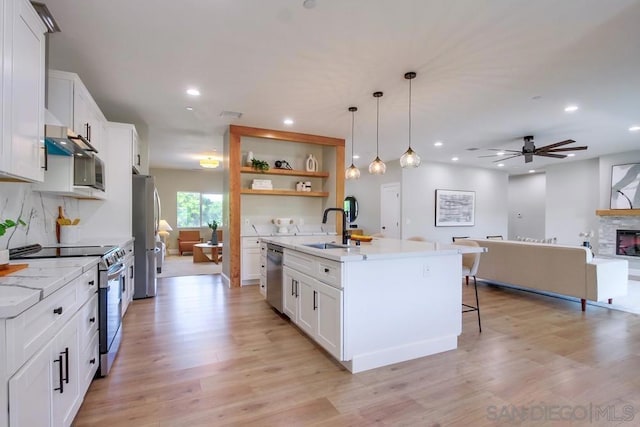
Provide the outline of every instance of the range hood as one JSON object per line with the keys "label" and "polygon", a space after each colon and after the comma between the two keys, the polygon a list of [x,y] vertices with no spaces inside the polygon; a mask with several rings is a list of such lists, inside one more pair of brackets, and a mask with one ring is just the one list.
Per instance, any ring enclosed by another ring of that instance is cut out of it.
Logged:
{"label": "range hood", "polygon": [[78,154],[85,154],[89,152],[97,153],[98,151],[91,145],[89,141],[82,136],[77,134],[65,126],[53,125],[45,125],[45,142],[47,146],[48,153],[54,155],[59,155],[72,156]]}

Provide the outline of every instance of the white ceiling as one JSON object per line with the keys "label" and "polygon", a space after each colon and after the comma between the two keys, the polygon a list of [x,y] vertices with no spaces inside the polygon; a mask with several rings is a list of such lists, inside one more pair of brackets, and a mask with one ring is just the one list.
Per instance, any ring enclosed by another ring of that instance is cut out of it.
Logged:
{"label": "white ceiling", "polygon": [[[412,146],[424,160],[450,162],[451,156],[459,156],[459,163],[496,169],[495,158],[477,158],[492,148],[521,149],[523,135],[534,135],[538,147],[570,138],[590,148],[564,160],[537,157],[525,166],[522,156],[505,161],[505,169],[514,174],[542,166],[640,148],[640,132],[629,132],[629,126],[640,125],[640,0],[317,0],[315,9],[303,8],[301,0],[109,0],[44,0],[63,31],[49,37],[49,67],[78,73],[109,120],[135,123],[142,137],[149,141],[151,167],[197,169],[197,159],[207,155],[222,156],[221,137],[228,123],[345,138],[350,151],[351,116],[347,107],[358,106],[355,118],[355,153],[362,157],[355,164],[364,170],[376,154],[376,102],[371,93],[381,90],[379,137],[381,159],[395,162],[408,145],[408,81],[402,76],[410,70],[418,73],[412,84]],[[241,119],[231,120],[219,116],[224,109],[244,113]],[[184,93],[192,85],[203,93],[195,100]],[[576,113],[563,112],[568,103],[580,106]],[[288,128],[282,121],[287,116],[296,121]],[[435,140],[445,144],[435,149]]]}

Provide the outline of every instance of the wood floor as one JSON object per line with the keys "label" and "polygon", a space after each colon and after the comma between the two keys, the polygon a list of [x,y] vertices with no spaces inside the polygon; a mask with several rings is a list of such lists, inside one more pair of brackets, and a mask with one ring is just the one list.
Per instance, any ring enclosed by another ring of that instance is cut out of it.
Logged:
{"label": "wood floor", "polygon": [[[289,323],[267,306],[255,286],[231,290],[224,287],[218,275],[159,279],[157,298],[134,301],[125,318],[122,347],[109,377],[94,381],[76,418],[74,426],[288,426],[299,425],[332,426],[406,425],[410,426],[615,425],[633,426],[640,424],[640,316],[589,305],[585,314],[576,302],[479,284],[483,331],[480,335],[475,312],[463,315],[463,330],[457,350],[353,375],[340,366]],[[474,288],[462,286],[465,301],[472,302]],[[380,317],[385,313],[368,313]]]}

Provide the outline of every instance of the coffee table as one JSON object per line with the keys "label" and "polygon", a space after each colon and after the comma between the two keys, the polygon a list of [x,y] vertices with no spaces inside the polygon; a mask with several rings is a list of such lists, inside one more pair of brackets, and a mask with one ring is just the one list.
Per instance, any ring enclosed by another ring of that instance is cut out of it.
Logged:
{"label": "coffee table", "polygon": [[[208,243],[200,243],[194,244],[193,251],[193,263],[206,262],[213,262],[218,264],[221,256],[221,250],[223,246],[223,243],[218,243],[217,245],[213,245]],[[209,253],[207,253],[207,249],[211,249]]]}

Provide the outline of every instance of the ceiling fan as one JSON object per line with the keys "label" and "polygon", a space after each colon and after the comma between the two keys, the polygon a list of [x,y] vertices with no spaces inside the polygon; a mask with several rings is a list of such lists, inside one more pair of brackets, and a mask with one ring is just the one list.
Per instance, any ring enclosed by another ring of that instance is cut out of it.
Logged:
{"label": "ceiling fan", "polygon": [[[559,148],[577,141],[570,139],[545,146],[538,148],[534,146],[533,136],[524,136],[524,145],[521,151],[514,150],[492,149],[489,150],[502,152],[512,154],[508,157],[503,157],[493,162],[498,162],[521,156],[525,156],[525,163],[529,163],[533,161],[533,155],[556,158],[564,158],[568,156],[565,154],[556,154],[559,153],[571,151],[586,150],[588,146],[569,147]],[[489,156],[479,156],[482,157],[495,157],[495,155],[491,155]]]}

